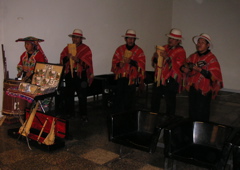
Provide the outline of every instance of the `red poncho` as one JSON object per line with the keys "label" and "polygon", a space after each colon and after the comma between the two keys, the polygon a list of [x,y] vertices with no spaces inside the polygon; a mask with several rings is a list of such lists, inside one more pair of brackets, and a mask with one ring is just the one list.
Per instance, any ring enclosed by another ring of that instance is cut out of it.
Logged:
{"label": "red poncho", "polygon": [[223,86],[223,83],[221,71],[219,63],[217,59],[213,53],[211,52],[210,52],[205,55],[201,56],[196,52],[197,53],[192,54],[187,60],[188,64],[190,62],[195,64],[200,61],[204,61],[207,63],[201,68],[208,71],[211,73],[211,79],[208,79],[203,76],[200,72],[194,70],[191,72],[187,74],[187,76],[186,89],[189,90],[190,86],[194,86],[195,89],[200,90],[201,90],[203,95],[207,94],[210,91],[212,91],[214,99],[218,92]]}
{"label": "red poncho", "polygon": [[36,62],[42,62],[46,63],[48,62],[47,59],[43,53],[39,51],[34,51],[34,53],[30,56],[32,57],[28,58],[28,53],[25,51],[20,57],[20,61],[17,66],[17,68],[18,72],[22,72],[22,71],[26,72],[30,72],[33,73],[34,71],[35,66]]}
{"label": "red poncho", "polygon": [[[86,69],[87,76],[89,85],[91,85],[92,82],[94,77],[93,71],[92,58],[92,53],[90,49],[87,45],[83,44],[77,46],[77,51],[76,58],[77,56],[80,60],[80,62],[74,64],[74,68],[77,70],[77,74],[80,78],[82,73],[83,69]],[[63,58],[67,56],[68,56],[68,46],[66,46],[63,50],[61,54],[60,60],[60,64],[64,65],[63,61]],[[65,67],[64,74],[66,74],[70,72],[70,64],[69,60],[66,64],[65,62]],[[83,62],[85,63],[82,63]]]}
{"label": "red poncho", "polygon": [[[180,72],[180,67],[185,63],[186,59],[186,53],[183,47],[182,46],[178,46],[174,48],[170,49],[168,45],[165,45],[164,47],[169,57],[169,58],[164,60],[163,63],[161,78],[161,81],[163,85],[166,85],[166,80],[170,78],[171,77],[175,79],[179,84],[179,93],[182,89],[183,85],[183,75],[181,71]],[[157,76],[158,71],[157,69],[159,68],[156,68],[155,71],[155,76]]]}
{"label": "red poncho", "polygon": [[144,79],[145,69],[145,56],[143,51],[139,46],[135,45],[130,51],[132,52],[132,56],[129,58],[137,62],[137,67],[133,66],[132,67],[129,63],[125,63],[125,65],[121,68],[117,65],[123,60],[124,56],[125,50],[127,50],[126,45],[121,45],[121,46],[117,48],[113,57],[112,62],[112,66],[111,71],[116,75],[116,79],[118,79],[120,77],[125,77],[129,78],[129,85],[130,85],[134,84],[137,80],[137,78],[140,78],[140,80],[142,83]]}

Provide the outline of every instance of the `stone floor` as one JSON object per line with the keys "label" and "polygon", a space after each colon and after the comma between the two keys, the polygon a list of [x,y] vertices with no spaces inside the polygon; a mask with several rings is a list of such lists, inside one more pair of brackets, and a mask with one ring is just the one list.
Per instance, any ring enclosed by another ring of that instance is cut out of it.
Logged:
{"label": "stone floor", "polygon": [[[105,170],[116,169],[120,170],[123,169],[136,170],[134,169],[148,170],[163,169],[164,165],[163,147],[158,147],[155,153],[151,154],[141,151],[133,149],[125,148],[126,153],[125,157],[120,158],[119,151],[119,145],[108,141],[108,136],[107,119],[108,111],[102,107],[101,99],[93,102],[91,98],[88,103],[89,117],[89,122],[87,123],[82,122],[78,117],[69,119],[70,129],[73,139],[69,140],[66,140],[66,145],[64,148],[51,152],[47,152],[31,146],[32,151],[28,147],[26,142],[22,142],[10,137],[7,133],[8,129],[21,127],[19,123],[9,124],[4,123],[0,128],[0,170],[37,169],[61,170],[64,169],[94,169]],[[227,92],[222,91],[212,103],[211,117],[211,121],[233,126],[240,127],[240,94]],[[188,98],[185,92],[177,96],[177,114],[187,118]],[[147,94],[140,94],[138,100],[138,108],[148,109],[150,101],[146,99]],[[194,169],[199,170],[205,169],[194,166],[178,162],[176,164],[176,168],[180,170],[190,170]],[[165,108],[163,103],[161,110],[163,113]],[[150,92],[147,97],[150,98]],[[227,169],[231,169],[229,165]]]}

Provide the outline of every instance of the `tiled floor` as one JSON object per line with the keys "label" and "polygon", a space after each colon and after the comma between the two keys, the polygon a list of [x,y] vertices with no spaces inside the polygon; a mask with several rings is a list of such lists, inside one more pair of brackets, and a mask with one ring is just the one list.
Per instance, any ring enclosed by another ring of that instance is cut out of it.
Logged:
{"label": "tiled floor", "polygon": [[[17,127],[21,127],[19,123],[9,125],[5,123],[0,127],[0,170],[21,169],[49,169],[54,170],[71,169],[98,169],[103,170],[118,169],[116,170],[124,169],[136,170],[134,169],[148,170],[163,169],[164,165],[164,161],[163,148],[158,147],[155,153],[151,154],[134,149],[124,148],[126,155],[120,159],[119,150],[119,145],[108,141],[107,117],[108,113],[107,110],[102,107],[101,101],[89,101],[88,105],[89,115],[89,123],[82,123],[78,117],[69,120],[70,126],[70,132],[73,136],[73,140],[66,140],[66,146],[63,148],[50,153],[31,146],[32,150],[30,150],[25,142],[20,142],[16,139],[8,136],[7,130]],[[225,92],[221,92],[217,98],[212,103],[212,108],[211,121],[213,121],[233,126],[240,126],[240,94]],[[186,93],[181,93],[177,99],[177,114],[187,118],[188,99]],[[203,168],[199,168],[194,166],[185,164],[177,161],[176,167],[177,169],[192,170],[192,169],[203,170]],[[138,103],[140,108],[149,108],[149,100],[146,104],[145,94],[139,96]],[[161,109],[164,113],[164,104]]]}

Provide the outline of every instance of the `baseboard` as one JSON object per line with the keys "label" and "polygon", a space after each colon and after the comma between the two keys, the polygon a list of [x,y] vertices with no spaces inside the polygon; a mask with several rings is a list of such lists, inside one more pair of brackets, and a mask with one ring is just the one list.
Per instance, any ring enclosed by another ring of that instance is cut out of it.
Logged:
{"label": "baseboard", "polygon": [[240,93],[240,90],[236,90],[232,89],[223,88],[219,91],[223,91],[236,93]]}

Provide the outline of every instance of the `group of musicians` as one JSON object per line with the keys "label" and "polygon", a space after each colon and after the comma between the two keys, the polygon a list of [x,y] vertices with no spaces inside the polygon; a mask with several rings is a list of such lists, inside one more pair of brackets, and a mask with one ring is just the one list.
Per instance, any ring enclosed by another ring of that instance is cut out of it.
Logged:
{"label": "group of musicians", "polygon": [[[160,51],[157,49],[152,58],[152,65],[155,70],[155,82],[153,88],[153,92],[151,106],[151,112],[158,113],[159,111],[161,98],[164,97],[166,101],[166,112],[169,114],[175,114],[176,104],[176,95],[185,88],[189,91],[189,111],[190,117],[194,120],[208,121],[209,119],[211,98],[216,96],[218,92],[223,86],[222,77],[220,67],[216,57],[211,51],[213,46],[210,36],[206,34],[201,34],[192,38],[198,50],[187,58],[185,50],[181,45],[183,39],[181,30],[175,28],[170,30],[169,34],[166,34],[168,41],[166,45],[159,47]],[[135,42],[138,38],[135,31],[129,28],[123,36],[126,43],[118,47],[113,55],[111,71],[115,74],[115,78],[117,82],[116,95],[115,95],[113,112],[124,112],[130,110],[135,109],[136,95],[136,91],[137,85],[139,90],[143,90],[144,86],[146,57],[143,51]],[[64,71],[63,75],[65,80],[66,85],[65,89],[66,113],[70,117],[74,117],[74,97],[76,91],[79,101],[79,114],[82,121],[88,122],[87,111],[87,90],[93,80],[94,76],[92,58],[92,53],[90,48],[82,42],[85,38],[81,29],[74,29],[72,34],[67,35],[72,38],[72,44],[76,44],[76,54],[71,53],[67,45],[60,54],[60,64],[64,66]],[[26,50],[20,57],[20,61],[17,67],[18,72],[17,77],[25,81],[31,80],[36,62],[49,62],[38,43],[44,40],[33,37],[27,37],[15,41],[24,41]]]}

